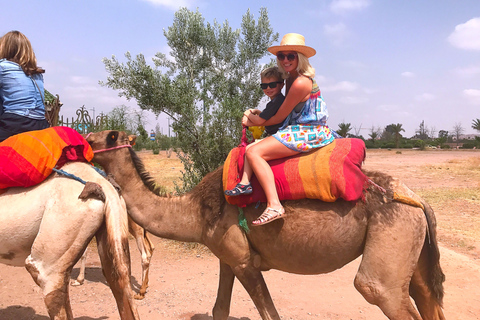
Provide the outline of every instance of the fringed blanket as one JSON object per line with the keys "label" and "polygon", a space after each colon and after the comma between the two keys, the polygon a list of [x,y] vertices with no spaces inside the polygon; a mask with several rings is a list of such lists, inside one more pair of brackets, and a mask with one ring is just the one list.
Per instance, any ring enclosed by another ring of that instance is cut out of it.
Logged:
{"label": "fringed blanket", "polygon": [[[319,199],[326,202],[333,202],[340,198],[350,201],[355,201],[363,197],[364,188],[367,178],[361,170],[361,165],[365,157],[365,144],[361,139],[335,139],[331,144],[317,150],[287,158],[268,161],[274,174],[277,191],[281,200],[291,200],[307,198],[314,199]],[[240,180],[243,170],[245,147],[237,147],[231,151],[224,164],[223,179],[223,190],[232,189]],[[228,203],[242,207],[258,201],[265,202],[266,198],[262,188],[254,175],[251,182],[254,191],[251,195],[232,196],[225,196]]]}
{"label": "fringed blanket", "polygon": [[46,179],[51,173],[53,168],[60,168],[68,161],[77,161],[90,162],[93,157],[93,152],[87,141],[76,130],[66,127],[53,127],[47,129],[22,133],[11,137],[0,143],[0,189],[11,187],[27,187],[35,185]]}

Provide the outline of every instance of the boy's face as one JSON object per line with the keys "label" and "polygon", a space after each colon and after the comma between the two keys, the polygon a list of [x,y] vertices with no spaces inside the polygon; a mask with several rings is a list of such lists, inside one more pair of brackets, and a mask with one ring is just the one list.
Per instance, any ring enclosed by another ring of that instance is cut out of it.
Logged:
{"label": "boy's face", "polygon": [[[266,95],[270,98],[272,99],[278,95],[281,91],[284,85],[283,81],[282,80],[275,77],[262,77],[261,79],[261,83],[264,84],[269,84],[266,89],[262,89],[265,94]],[[272,89],[271,86],[276,86]]]}

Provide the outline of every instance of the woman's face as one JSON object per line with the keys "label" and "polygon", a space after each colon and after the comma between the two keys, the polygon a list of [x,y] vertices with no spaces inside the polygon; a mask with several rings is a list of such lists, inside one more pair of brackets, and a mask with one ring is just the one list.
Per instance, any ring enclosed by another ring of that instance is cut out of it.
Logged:
{"label": "woman's face", "polygon": [[296,52],[292,51],[282,51],[277,53],[277,59],[282,66],[286,72],[290,72],[295,71],[298,65],[298,55]]}

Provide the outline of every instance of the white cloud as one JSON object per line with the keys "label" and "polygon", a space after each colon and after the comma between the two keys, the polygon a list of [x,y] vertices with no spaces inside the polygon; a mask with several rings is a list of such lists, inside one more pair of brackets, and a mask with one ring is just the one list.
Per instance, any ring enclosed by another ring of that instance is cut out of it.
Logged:
{"label": "white cloud", "polygon": [[462,24],[456,25],[454,32],[452,32],[448,38],[448,41],[454,46],[461,49],[468,50],[480,50],[480,17],[476,17]]}
{"label": "white cloud", "polygon": [[377,110],[384,111],[394,111],[398,109],[398,106],[396,105],[384,104],[377,106]]}
{"label": "white cloud", "polygon": [[334,44],[338,44],[342,43],[344,39],[348,36],[348,30],[345,24],[341,23],[337,23],[339,24],[331,25],[325,25],[324,28],[324,34],[333,40]]}
{"label": "white cloud", "polygon": [[196,1],[197,0],[141,0],[150,3],[156,6],[162,6],[168,8],[172,10],[176,10],[180,8],[181,7],[189,7],[193,6]]}
{"label": "white cloud", "polygon": [[340,14],[351,11],[358,11],[363,9],[367,7],[371,4],[371,0],[333,0],[330,5],[330,9],[335,13]]}
{"label": "white cloud", "polygon": [[480,104],[480,90],[476,89],[467,89],[463,90],[463,93],[471,103],[475,104]]}
{"label": "white cloud", "polygon": [[415,98],[415,100],[420,101],[431,101],[436,99],[436,96],[432,94],[428,93],[424,93],[420,95],[417,95]]}
{"label": "white cloud", "polygon": [[480,90],[474,89],[466,89],[462,92],[466,95],[472,97],[480,98]]}
{"label": "white cloud", "polygon": [[415,74],[412,72],[407,71],[402,73],[401,72],[401,76],[409,78],[415,77]]}
{"label": "white cloud", "polygon": [[347,104],[360,104],[365,103],[369,100],[364,97],[360,97],[346,96],[347,97],[342,97],[340,98],[340,102]]}
{"label": "white cloud", "polygon": [[348,81],[342,81],[335,84],[326,86],[323,87],[325,91],[331,91],[329,92],[340,91],[351,92],[356,91],[359,87],[360,86],[356,83]]}
{"label": "white cloud", "polygon": [[453,71],[457,74],[461,76],[468,77],[478,75],[480,74],[480,66],[468,66],[470,67],[461,68],[457,68]]}

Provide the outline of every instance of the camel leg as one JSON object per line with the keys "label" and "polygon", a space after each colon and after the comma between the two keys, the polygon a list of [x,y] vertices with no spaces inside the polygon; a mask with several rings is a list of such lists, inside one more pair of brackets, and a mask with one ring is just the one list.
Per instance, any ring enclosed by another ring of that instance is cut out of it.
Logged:
{"label": "camel leg", "polygon": [[421,320],[421,317],[411,302],[409,294],[409,286],[423,246],[426,232],[426,224],[422,211],[402,204],[388,204],[395,207],[388,211],[396,214],[388,217],[376,212],[370,217],[366,242],[362,260],[354,282],[356,288],[366,299],[370,303],[378,306],[390,320]]}
{"label": "camel leg", "polygon": [[[57,221],[48,223],[48,217],[45,215],[39,232],[32,246],[31,254],[27,258],[25,262],[25,266],[35,282],[41,288],[44,297],[44,301],[51,319],[58,320],[68,320],[73,319],[73,315],[69,298],[69,281],[73,267],[85,250],[93,235],[91,230],[85,223],[85,230],[73,230],[77,223],[73,218],[69,222],[62,225]],[[52,244],[52,239],[64,239],[61,241],[56,241]],[[52,225],[56,225],[58,229],[52,230]],[[101,219],[96,222],[101,224]]]}
{"label": "camel leg", "polygon": [[233,287],[235,276],[231,267],[220,260],[219,288],[218,286],[217,298],[213,310],[213,319],[218,320],[225,320],[228,318],[229,314]]}
{"label": "camel leg", "polygon": [[83,285],[85,277],[86,260],[88,248],[88,245],[80,259],[80,270],[77,279],[72,279],[71,281],[71,285],[74,286],[78,286]]}
{"label": "camel leg", "polygon": [[233,272],[242,284],[252,299],[260,315],[263,320],[280,320],[280,317],[275,307],[262,274],[260,270],[249,263],[246,265],[240,265],[232,268]]}
{"label": "camel leg", "polygon": [[124,251],[124,261],[122,261],[123,266],[115,265],[112,251],[115,248],[109,248],[108,241],[108,235],[105,226],[103,226],[96,232],[97,247],[101,262],[103,273],[116,300],[121,319],[124,320],[139,320],[138,315],[136,312],[136,306],[134,305],[133,294],[130,284],[130,267],[128,239],[126,239],[122,246]]}
{"label": "camel leg", "polygon": [[142,272],[142,284],[138,294],[133,297],[138,300],[144,299],[148,287],[149,277],[148,279],[149,268],[154,249],[155,249],[153,244],[149,238],[147,232],[141,227],[137,224],[129,217],[128,219],[129,229],[130,233],[134,236],[138,248],[141,254]]}

